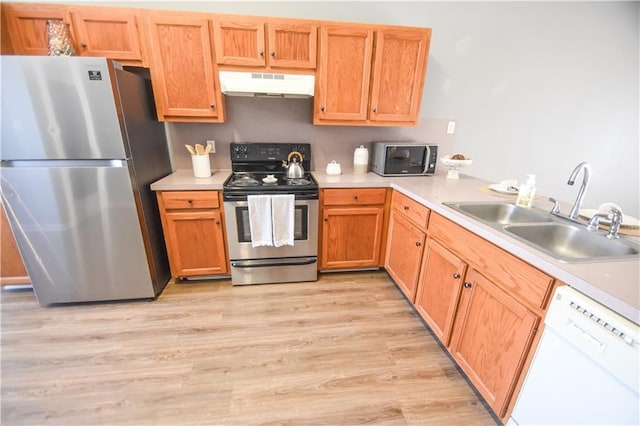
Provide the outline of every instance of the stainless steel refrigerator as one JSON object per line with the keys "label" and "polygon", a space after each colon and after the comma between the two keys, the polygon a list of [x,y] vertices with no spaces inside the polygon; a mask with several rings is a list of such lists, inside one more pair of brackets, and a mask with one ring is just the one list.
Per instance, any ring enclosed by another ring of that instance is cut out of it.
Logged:
{"label": "stainless steel refrigerator", "polygon": [[41,305],[61,303],[155,298],[167,284],[170,275],[156,198],[149,186],[152,182],[171,173],[171,163],[164,127],[156,118],[150,84],[147,79],[122,69],[118,64],[103,58],[74,57],[1,56],[1,104],[0,179],[3,203],[37,298]]}

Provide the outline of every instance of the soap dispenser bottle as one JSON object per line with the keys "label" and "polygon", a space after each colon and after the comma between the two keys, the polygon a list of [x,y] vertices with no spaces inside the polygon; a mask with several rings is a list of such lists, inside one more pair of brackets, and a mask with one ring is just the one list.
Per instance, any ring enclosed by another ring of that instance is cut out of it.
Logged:
{"label": "soap dispenser bottle", "polygon": [[516,206],[527,208],[530,208],[533,204],[535,196],[536,188],[536,180],[535,175],[529,174],[526,182],[520,185],[516,202]]}

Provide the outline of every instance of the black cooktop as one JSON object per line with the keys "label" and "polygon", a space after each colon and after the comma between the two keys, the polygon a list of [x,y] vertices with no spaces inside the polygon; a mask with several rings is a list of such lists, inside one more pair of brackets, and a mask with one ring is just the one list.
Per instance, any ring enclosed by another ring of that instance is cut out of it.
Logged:
{"label": "black cooktop", "polygon": [[[318,183],[309,171],[311,163],[311,149],[310,144],[300,143],[232,143],[230,149],[231,153],[232,173],[223,184],[223,196],[225,200],[239,200],[251,194],[295,193],[299,198],[318,198]],[[286,177],[283,160],[285,164],[292,155],[298,159],[302,157],[301,163],[305,172],[302,178],[292,179]]]}

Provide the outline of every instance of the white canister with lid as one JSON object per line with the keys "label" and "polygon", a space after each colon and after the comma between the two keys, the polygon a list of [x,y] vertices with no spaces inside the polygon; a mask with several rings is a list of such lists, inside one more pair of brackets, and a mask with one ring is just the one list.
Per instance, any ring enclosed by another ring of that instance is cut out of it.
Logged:
{"label": "white canister with lid", "polygon": [[366,174],[368,170],[369,154],[368,149],[361,144],[360,147],[356,148],[354,152],[354,164],[353,166],[354,174]]}
{"label": "white canister with lid", "polygon": [[341,173],[341,165],[334,160],[327,165],[326,170],[326,174],[329,175],[340,175]]}

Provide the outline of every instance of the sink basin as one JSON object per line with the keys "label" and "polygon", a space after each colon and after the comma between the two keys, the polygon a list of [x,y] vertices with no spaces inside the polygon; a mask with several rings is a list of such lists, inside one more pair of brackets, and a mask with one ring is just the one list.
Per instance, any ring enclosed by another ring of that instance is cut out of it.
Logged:
{"label": "sink basin", "polygon": [[510,234],[536,246],[542,251],[557,259],[567,261],[582,261],[613,260],[626,258],[630,256],[638,256],[640,252],[640,247],[631,241],[620,239],[608,239],[601,233],[591,232],[578,225],[553,222],[555,223],[520,224],[505,225],[503,229]]}
{"label": "sink basin", "polygon": [[505,203],[485,203],[469,202],[467,203],[443,203],[446,205],[466,214],[486,222],[505,225],[516,223],[530,223],[551,222],[552,220],[549,214],[519,207],[513,204]]}

